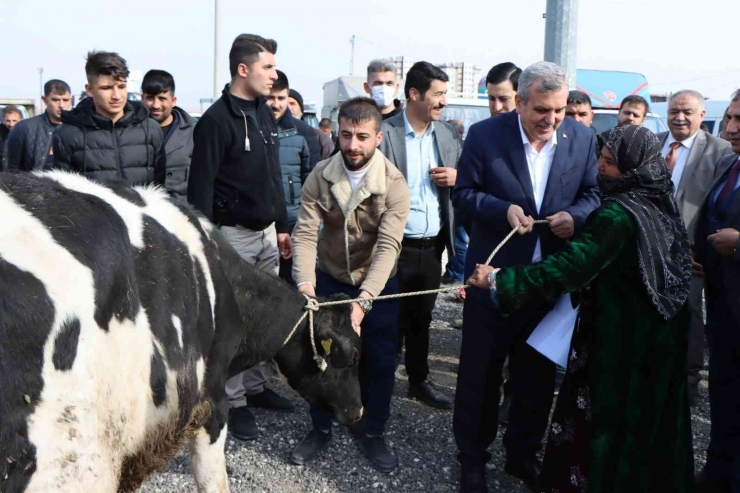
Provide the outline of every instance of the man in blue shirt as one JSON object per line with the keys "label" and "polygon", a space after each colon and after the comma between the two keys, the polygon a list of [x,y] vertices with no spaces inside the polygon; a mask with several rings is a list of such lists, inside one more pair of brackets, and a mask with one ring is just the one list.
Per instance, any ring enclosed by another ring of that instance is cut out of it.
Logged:
{"label": "man in blue shirt", "polygon": [[[427,62],[417,62],[406,75],[405,90],[407,105],[403,112],[383,122],[382,129],[385,136],[379,148],[383,154],[401,170],[409,186],[411,198],[410,214],[405,228],[402,249],[398,263],[398,275],[402,292],[438,289],[441,282],[441,257],[446,245],[449,252],[453,252],[454,222],[450,193],[455,184],[457,174],[456,167],[461,151],[461,144],[456,129],[451,125],[440,120],[446,101],[448,76],[444,71]],[[444,393],[428,379],[429,332],[436,295],[402,298],[399,327],[406,346],[405,366],[409,379],[409,396],[437,408],[452,409],[453,397]]]}

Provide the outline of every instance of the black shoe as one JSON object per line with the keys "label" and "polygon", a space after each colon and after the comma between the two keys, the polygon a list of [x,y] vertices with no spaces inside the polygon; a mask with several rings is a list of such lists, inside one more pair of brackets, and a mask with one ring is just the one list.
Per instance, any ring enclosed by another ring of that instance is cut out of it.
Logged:
{"label": "black shoe", "polygon": [[313,428],[294,449],[291,454],[291,462],[298,465],[304,465],[312,460],[322,451],[326,448],[331,440],[331,432],[324,432]]}
{"label": "black shoe", "polygon": [[447,274],[449,273],[446,273],[442,275],[441,280],[441,284],[453,284],[454,282],[454,280]]}
{"label": "black shoe", "polygon": [[536,458],[528,459],[517,458],[507,458],[504,469],[506,473],[519,479],[524,482],[525,486],[531,491],[537,493],[541,493],[542,491],[539,479],[541,470],[538,462]]}
{"label": "black shoe", "polygon": [[428,380],[425,380],[419,384],[409,384],[408,397],[416,399],[432,407],[440,409],[453,409],[454,397],[444,393],[434,384]]}
{"label": "black shoe", "polygon": [[364,436],[359,441],[359,448],[366,457],[377,470],[384,473],[389,473],[397,467],[398,463],[397,457],[390,452],[383,437],[372,437]]}
{"label": "black shoe", "polygon": [[482,465],[474,466],[463,464],[461,466],[460,484],[459,493],[488,493],[486,478],[485,466]]}
{"label": "black shoe", "polygon": [[294,409],[294,405],[286,398],[279,395],[270,389],[265,387],[263,391],[257,394],[247,396],[247,403],[249,407],[258,408],[264,408],[277,411],[286,412],[292,412]]}
{"label": "black shoe", "polygon": [[731,485],[729,480],[719,480],[711,477],[708,473],[705,466],[705,468],[695,474],[695,493],[729,493],[731,490]]}
{"label": "black shoe", "polygon": [[254,418],[252,414],[246,406],[229,409],[229,421],[228,426],[229,430],[234,437],[243,441],[248,441],[255,440],[260,435]]}

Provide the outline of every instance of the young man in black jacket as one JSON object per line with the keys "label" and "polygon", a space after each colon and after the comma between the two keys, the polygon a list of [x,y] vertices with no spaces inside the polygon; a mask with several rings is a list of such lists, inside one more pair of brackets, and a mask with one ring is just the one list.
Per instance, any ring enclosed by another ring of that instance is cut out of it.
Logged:
{"label": "young man in black jacket", "polygon": [[53,133],[52,142],[54,161],[54,168],[75,171],[93,179],[106,182],[120,182],[128,184],[164,184],[166,161],[162,134],[159,125],[148,117],[148,111],[140,102],[128,102],[127,80],[129,71],[125,60],[116,53],[93,51],[88,54],[85,69],[88,83],[84,86],[88,97],[83,100],[71,111],[64,111],[61,115],[62,125]]}
{"label": "young man in black jacket", "polygon": [[61,124],[61,113],[71,108],[72,97],[69,85],[61,80],[53,79],[45,82],[43,100],[46,105],[46,110],[41,114],[25,120],[19,123],[14,130],[13,136],[8,142],[8,152],[7,161],[9,171],[31,171],[51,168],[53,164],[53,156],[50,152],[53,131]]}
{"label": "young man in black jacket", "polygon": [[[282,175],[279,160],[278,131],[273,112],[265,99],[277,77],[275,63],[276,41],[243,33],[234,40],[229,56],[231,82],[225,87],[221,97],[204,113],[194,129],[194,147],[187,190],[188,201],[220,227],[222,233],[246,261],[261,269],[277,275],[279,257],[288,258],[292,257],[292,245],[288,230],[286,204],[283,196]],[[258,365],[228,380],[226,386],[231,406],[229,424],[230,430],[237,439],[250,440],[257,438],[258,429],[247,406],[289,410],[294,408],[289,401],[265,387],[266,379],[262,366]]]}
{"label": "young man in black jacket", "polygon": [[167,165],[165,187],[170,193],[179,198],[185,198],[187,193],[188,177],[193,149],[193,132],[196,121],[185,111],[176,105],[175,82],[171,74],[163,70],[149,70],[142,80],[142,102],[149,111],[150,117],[159,123],[163,134]]}

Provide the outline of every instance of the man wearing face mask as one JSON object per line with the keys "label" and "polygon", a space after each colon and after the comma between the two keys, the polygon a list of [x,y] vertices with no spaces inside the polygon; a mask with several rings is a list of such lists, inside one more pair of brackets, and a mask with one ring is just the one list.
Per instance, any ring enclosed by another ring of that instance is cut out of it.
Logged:
{"label": "man wearing face mask", "polygon": [[391,61],[384,59],[377,59],[370,62],[367,68],[367,81],[364,85],[365,90],[379,106],[382,116],[383,121],[384,121],[397,115],[403,111],[401,101],[397,99],[399,88],[397,77],[396,67]]}
{"label": "man wearing face mask", "polygon": [[[379,146],[382,153],[402,171],[411,192],[411,208],[408,221],[404,230],[403,246],[398,264],[399,278],[402,292],[410,292],[437,289],[441,282],[441,257],[445,248],[454,253],[454,221],[450,193],[455,184],[457,174],[456,165],[461,152],[461,145],[456,128],[440,119],[446,103],[448,75],[439,68],[427,62],[417,62],[406,75],[405,90],[407,105],[404,111],[384,122],[382,128],[385,137]],[[400,330],[406,346],[405,365],[409,380],[408,395],[436,408],[452,409],[453,397],[444,392],[430,380],[428,360],[430,327],[436,294],[408,297],[401,300]]]}

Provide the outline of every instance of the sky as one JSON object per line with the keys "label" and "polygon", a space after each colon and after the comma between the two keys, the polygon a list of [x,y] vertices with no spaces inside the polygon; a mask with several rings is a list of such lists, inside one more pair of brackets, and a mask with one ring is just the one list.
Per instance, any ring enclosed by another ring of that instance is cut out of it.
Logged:
{"label": "sky", "polygon": [[[435,63],[470,62],[481,68],[483,76],[494,64],[510,60],[523,67],[543,58],[546,0],[524,0],[504,2],[497,0],[397,0],[374,3],[354,0],[279,0],[272,2],[249,0],[219,0],[219,72],[222,85],[229,81],[228,52],[232,41],[239,33],[253,33],[278,40],[277,64],[304,98],[323,102],[323,83],[350,73],[350,37],[356,35],[354,75],[362,76],[370,59],[401,55]],[[214,37],[214,0],[129,0],[125,2],[25,0],[0,0],[2,47],[0,51],[0,98],[39,98],[39,67],[43,67],[43,79],[59,78],[69,83],[77,95],[84,89],[84,63],[88,49],[116,51],[126,59],[131,70],[165,69],[175,76],[179,107],[198,112],[201,98],[213,97]],[[577,68],[634,71],[647,75],[653,93],[693,88],[714,99],[725,99],[740,86],[740,59],[733,50],[740,13],[740,0],[579,0]]]}

